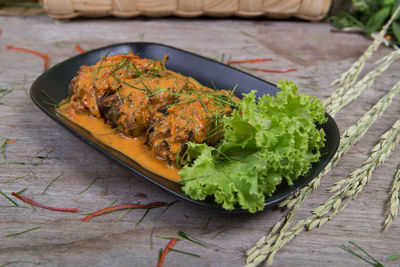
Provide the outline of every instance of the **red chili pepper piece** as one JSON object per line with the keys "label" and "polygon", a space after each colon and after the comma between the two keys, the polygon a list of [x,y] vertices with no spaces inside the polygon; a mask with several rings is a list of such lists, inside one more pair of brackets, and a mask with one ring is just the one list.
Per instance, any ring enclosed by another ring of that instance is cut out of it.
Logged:
{"label": "red chili pepper piece", "polygon": [[46,206],[32,200],[33,199],[23,197],[20,195],[16,193],[12,192],[11,195],[19,199],[24,202],[40,208],[56,211],[69,212],[78,212],[79,210],[80,209],[72,208],[58,208]]}
{"label": "red chili pepper piece", "polygon": [[86,52],[77,44],[76,44],[74,49],[79,52],[82,53]]}
{"label": "red chili pepper piece", "polygon": [[34,54],[44,59],[44,71],[48,70],[50,58],[48,54],[44,54],[36,51],[34,50],[24,48],[13,46],[6,46],[7,49],[12,49],[21,51]]}
{"label": "red chili pepper piece", "polygon": [[82,222],[85,222],[96,216],[100,215],[106,212],[118,210],[127,209],[144,209],[149,208],[160,207],[166,205],[166,203],[164,202],[152,202],[154,203],[144,204],[145,205],[137,204],[125,204],[114,206],[113,206],[96,211],[90,214],[82,219]]}
{"label": "red chili pepper piece", "polygon": [[298,70],[296,68],[284,69],[276,69],[278,70],[268,69],[254,68],[254,70],[263,71],[261,72],[277,73],[284,73],[296,71]]}
{"label": "red chili pepper piece", "polygon": [[122,55],[119,57],[125,58],[134,59],[138,59],[138,60],[142,58],[132,55]]}
{"label": "red chili pepper piece", "polygon": [[170,248],[172,248],[178,240],[174,238],[172,238],[166,246],[162,252],[162,253],[158,262],[157,267],[162,267],[163,263],[165,259],[165,257],[168,253],[170,250]]}
{"label": "red chili pepper piece", "polygon": [[259,58],[261,59],[256,59],[240,60],[230,60],[225,63],[229,65],[232,64],[249,63],[263,62],[267,61],[271,61],[273,59],[271,58]]}

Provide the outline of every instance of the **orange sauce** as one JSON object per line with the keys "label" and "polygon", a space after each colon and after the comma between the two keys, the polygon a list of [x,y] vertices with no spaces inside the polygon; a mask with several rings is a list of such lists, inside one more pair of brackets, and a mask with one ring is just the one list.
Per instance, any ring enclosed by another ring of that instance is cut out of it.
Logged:
{"label": "orange sauce", "polygon": [[88,131],[93,134],[93,136],[104,144],[124,154],[135,161],[143,167],[152,172],[171,180],[176,181],[180,179],[177,168],[168,164],[166,160],[159,159],[143,144],[145,141],[144,137],[138,137],[134,138],[126,136],[113,130],[105,123],[103,119],[96,118],[86,114],[83,114],[64,112],[60,109],[61,114]]}

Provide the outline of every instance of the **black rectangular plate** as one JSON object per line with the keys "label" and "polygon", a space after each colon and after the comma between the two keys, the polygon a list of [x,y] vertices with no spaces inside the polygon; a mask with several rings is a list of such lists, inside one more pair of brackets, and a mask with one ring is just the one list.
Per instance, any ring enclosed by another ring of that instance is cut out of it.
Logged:
{"label": "black rectangular plate", "polygon": [[[255,89],[259,97],[265,94],[275,95],[279,90],[275,85],[216,61],[170,46],[154,43],[137,42],[135,43],[125,43],[112,45],[83,53],[66,60],[54,66],[37,78],[31,87],[30,94],[32,101],[47,115],[70,131],[79,138],[141,177],[157,185],[178,197],[199,205],[205,207],[227,212],[239,213],[248,211],[240,209],[229,211],[224,210],[221,206],[211,200],[199,201],[191,199],[181,191],[181,185],[177,183],[150,172],[134,161],[123,154],[109,147],[98,140],[86,130],[81,127],[57,114],[53,106],[46,104],[50,101],[44,91],[54,99],[60,101],[68,96],[68,85],[82,65],[93,65],[109,52],[109,55],[125,54],[132,50],[138,56],[151,59],[160,59],[168,53],[167,68],[187,76],[191,76],[204,85],[213,88],[214,84],[217,88],[226,89],[231,89],[236,86],[235,93],[238,97]],[[337,149],[340,137],[338,128],[334,120],[327,113],[328,121],[321,126],[326,134],[326,141],[325,146],[321,152],[322,156],[319,162],[315,163],[310,171],[304,176],[295,181],[291,187],[285,184],[280,185],[272,196],[266,198],[265,207],[275,205],[304,186],[319,174],[333,156]]]}

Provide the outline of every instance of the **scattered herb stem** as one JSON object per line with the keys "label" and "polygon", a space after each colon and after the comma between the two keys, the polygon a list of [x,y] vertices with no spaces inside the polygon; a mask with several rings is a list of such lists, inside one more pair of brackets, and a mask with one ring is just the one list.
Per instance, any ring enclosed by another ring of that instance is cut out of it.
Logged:
{"label": "scattered herb stem", "polygon": [[153,235],[155,228],[154,226],[153,226],[150,233],[149,241],[150,245],[150,249],[153,249]]}
{"label": "scattered herb stem", "polygon": [[10,179],[3,182],[4,183],[8,183],[16,180],[21,179],[29,175],[30,174],[26,174],[16,177]]}
{"label": "scattered herb stem", "polygon": [[3,267],[14,264],[23,263],[38,265],[41,265],[41,262],[37,262],[26,260],[16,260],[12,261],[8,261],[0,265],[0,267]]}
{"label": "scattered herb stem", "polygon": [[181,237],[189,241],[204,247],[207,248],[211,247],[210,246],[210,244],[204,242],[187,234],[182,231],[180,231],[179,230],[178,235]]}
{"label": "scattered herb stem", "polygon": [[78,193],[80,195],[84,193],[100,178],[99,176],[95,178],[90,182],[90,183],[85,189]]}
{"label": "scattered herb stem", "polygon": [[115,221],[115,222],[119,222],[125,215],[129,213],[132,209],[128,209],[124,211]]}
{"label": "scattered herb stem", "polygon": [[8,196],[0,190],[0,194],[2,195],[16,207],[19,207],[19,204],[18,204],[14,201]]}
{"label": "scattered herb stem", "polygon": [[151,209],[149,207],[144,214],[138,221],[135,226],[138,226],[143,220],[147,215]]}
{"label": "scattered herb stem", "polygon": [[14,233],[6,234],[5,237],[9,237],[21,235],[28,232],[40,229],[41,228],[40,226],[36,226],[36,227],[31,228],[23,231]]}
{"label": "scattered herb stem", "polygon": [[200,257],[200,255],[184,251],[171,248],[169,248],[169,250],[175,252],[187,255],[196,257]]}
{"label": "scattered herb stem", "polygon": [[[343,245],[342,244],[342,249],[343,249],[353,255],[361,259],[367,263],[373,266],[378,267],[384,267],[384,265],[376,260],[376,259],[369,254],[369,253],[354,242],[353,241],[349,241],[350,244],[354,246],[358,249],[364,254],[369,258],[367,258],[356,252],[351,248],[347,246]],[[373,261],[370,261],[371,260]]]}
{"label": "scattered herb stem", "polygon": [[60,173],[60,174],[53,178],[50,182],[51,183],[48,183],[42,193],[42,195],[44,195],[48,189],[57,179],[63,175],[63,173]]}

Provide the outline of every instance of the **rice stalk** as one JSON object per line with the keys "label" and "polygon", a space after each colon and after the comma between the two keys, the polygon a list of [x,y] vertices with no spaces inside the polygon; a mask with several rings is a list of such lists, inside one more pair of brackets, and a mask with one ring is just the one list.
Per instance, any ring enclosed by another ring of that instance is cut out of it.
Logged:
{"label": "rice stalk", "polygon": [[389,210],[385,219],[384,224],[384,229],[382,230],[386,230],[389,227],[393,220],[397,217],[398,213],[399,200],[400,184],[400,164],[399,166],[393,182],[391,190],[391,195],[389,203]]}
{"label": "rice stalk", "polygon": [[400,57],[400,50],[395,50],[377,62],[381,64],[376,68],[367,74],[339,97],[335,97],[330,99],[328,104],[324,102],[326,112],[330,114],[331,116],[335,116],[337,112],[354,100],[359,97],[359,96],[363,91],[372,86],[377,77],[381,75],[392,63]]}
{"label": "rice stalk", "polygon": [[[250,262],[260,254],[259,248],[263,246],[269,246],[275,243],[276,239],[271,239],[272,235],[280,229],[280,234],[286,231],[289,227],[302,203],[303,203],[305,199],[315,188],[323,176],[327,174],[339,161],[342,156],[347,153],[350,148],[362,138],[375,121],[379,119],[383,113],[390,105],[394,97],[400,90],[400,81],[394,86],[393,86],[389,92],[384,96],[368,111],[357,121],[357,123],[349,127],[341,136],[341,140],[337,152],[321,173],[307,185],[298,191],[291,197],[289,197],[279,205],[283,207],[286,205],[288,210],[285,216],[280,219],[274,226],[268,235],[263,237],[257,242],[255,246],[248,250],[246,253],[248,257],[246,260]],[[334,185],[330,190],[342,187],[345,181],[341,180]]]}
{"label": "rice stalk", "polygon": [[[338,214],[358,195],[369,181],[374,170],[389,157],[390,154],[400,139],[400,119],[393,124],[391,128],[381,136],[379,143],[372,148],[367,159],[359,169],[357,169],[346,178],[343,183],[343,187],[322,204],[313,211],[313,215],[296,223],[292,228],[286,230],[271,238],[275,242],[266,244],[257,250],[253,250],[252,258],[246,262],[246,266],[254,266],[267,259],[268,264],[272,264],[273,258],[277,251],[288,243],[293,238],[304,230],[309,230],[321,226]],[[258,251],[257,255],[253,254]],[[350,194],[347,192],[355,192]]]}
{"label": "rice stalk", "polygon": [[[280,206],[286,206],[289,210],[281,220],[276,223],[268,235],[259,239],[255,246],[250,249],[246,252],[247,256],[246,262],[248,266],[254,266],[261,262],[265,259],[270,246],[276,242],[281,243],[273,234],[280,229],[280,235],[290,235],[290,233],[296,233],[302,229],[299,228],[293,232],[289,227],[295,215],[308,194],[318,186],[322,177],[332,169],[343,155],[363,136],[373,123],[381,116],[383,112],[390,104],[394,95],[399,91],[399,83],[392,88],[390,92],[386,95],[369,111],[354,125],[348,128],[341,137],[341,141],[337,152],[334,157],[320,174],[320,175],[292,196],[283,201]],[[336,80],[331,85],[340,84],[338,85],[343,86],[331,94],[332,95],[323,101],[325,108],[330,110],[333,116],[342,108],[360,95],[364,90],[363,86],[370,87],[378,75],[382,73],[398,56],[397,53],[392,53],[383,59],[386,60],[377,68],[365,76],[362,83],[357,83],[356,89],[347,92],[352,85],[354,85],[366,62],[379,47],[388,28],[394,19],[400,11],[400,6],[393,14],[391,18],[377,35],[373,42],[359,59],[344,73]],[[318,223],[319,227],[331,218],[322,218]],[[268,262],[272,263],[273,256],[277,250],[270,252]],[[346,194],[355,194],[355,190],[350,190]],[[341,181],[335,185],[338,189],[341,185]],[[346,96],[350,96],[351,100],[345,100]],[[374,75],[375,71],[381,73]],[[264,253],[260,253],[262,248]]]}

